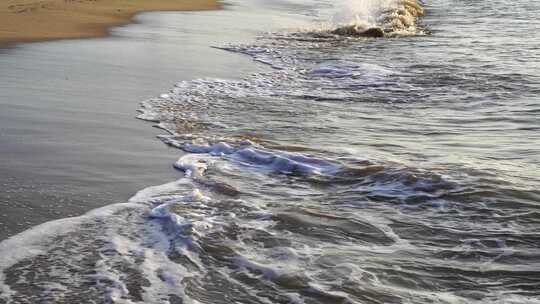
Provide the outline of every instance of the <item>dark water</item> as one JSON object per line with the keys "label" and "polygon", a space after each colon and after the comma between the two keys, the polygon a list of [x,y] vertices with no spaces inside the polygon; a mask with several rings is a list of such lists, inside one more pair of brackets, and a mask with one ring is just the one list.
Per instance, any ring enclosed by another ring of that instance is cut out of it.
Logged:
{"label": "dark water", "polygon": [[[540,4],[530,1],[465,1],[443,0],[425,2],[426,15],[421,22],[432,34],[407,35],[395,38],[365,39],[333,36],[315,28],[263,34],[249,45],[218,46],[224,51],[244,54],[263,64],[259,72],[243,80],[203,79],[178,83],[170,92],[143,103],[141,119],[155,121],[172,134],[160,137],[165,143],[187,152],[174,166],[187,175],[176,182],[142,190],[126,204],[111,206],[78,218],[46,225],[48,237],[35,241],[39,231],[31,231],[0,245],[0,252],[8,252],[8,245],[36,251],[2,261],[4,286],[0,290],[14,303],[50,302],[181,303],[540,303],[540,166],[540,60],[540,22],[536,19]],[[319,20],[329,19],[328,4],[316,2],[308,9],[291,4],[286,9],[312,14]]]}

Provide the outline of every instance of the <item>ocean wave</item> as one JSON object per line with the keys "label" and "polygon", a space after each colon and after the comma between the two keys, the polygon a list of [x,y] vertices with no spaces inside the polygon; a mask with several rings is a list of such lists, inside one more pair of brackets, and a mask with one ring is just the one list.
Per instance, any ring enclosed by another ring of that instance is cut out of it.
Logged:
{"label": "ocean wave", "polygon": [[345,22],[341,21],[337,28],[330,31],[332,33],[340,36],[359,37],[387,37],[404,36],[429,33],[427,30],[418,24],[419,18],[424,15],[424,8],[422,4],[416,0],[400,0],[398,1],[348,1],[346,6],[347,10],[346,16],[353,21]]}
{"label": "ocean wave", "polygon": [[[417,139],[411,125],[421,118],[419,108],[413,108],[410,120],[393,122],[378,113],[389,107],[399,116],[405,115],[406,103],[421,100],[426,95],[422,81],[434,83],[432,92],[448,94],[448,82],[470,85],[465,75],[437,74],[447,82],[432,77],[415,81],[414,69],[399,64],[390,65],[379,57],[367,62],[357,55],[378,43],[394,44],[394,40],[352,39],[324,31],[269,33],[250,45],[232,45],[218,48],[246,55],[265,65],[260,71],[241,80],[207,78],[180,82],[170,91],[142,103],[138,118],[152,122],[168,133],[158,137],[166,144],[178,149],[179,158],[172,166],[184,174],[178,181],[142,190],[127,203],[110,206],[77,218],[48,223],[0,243],[0,255],[8,257],[0,261],[2,302],[83,302],[90,298],[99,303],[526,303],[537,303],[540,257],[537,253],[540,193],[535,189],[501,179],[494,171],[446,164],[425,164],[431,149],[406,163],[398,157],[387,157],[381,151],[388,148],[393,156],[401,154],[407,142]],[[401,26],[418,34],[418,18],[423,12],[414,1],[383,1],[363,15],[382,28],[392,27],[385,35],[399,32]],[[371,142],[364,137],[375,124],[381,128]],[[450,117],[441,123],[466,122],[464,117]],[[409,60],[409,54],[399,53],[398,63]],[[377,153],[366,153],[368,143],[377,147]],[[372,102],[376,111],[361,112]],[[397,132],[399,140],[386,139]],[[343,106],[361,102],[360,107]],[[438,131],[420,129],[419,133]]]}

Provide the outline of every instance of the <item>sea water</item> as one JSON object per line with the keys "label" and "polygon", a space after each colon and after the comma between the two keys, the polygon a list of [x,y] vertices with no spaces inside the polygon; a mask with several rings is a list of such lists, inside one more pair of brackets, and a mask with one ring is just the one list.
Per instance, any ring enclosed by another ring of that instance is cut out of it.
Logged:
{"label": "sea water", "polygon": [[405,31],[387,32],[384,38],[350,37],[332,34],[333,28],[356,23],[378,26],[402,4],[394,1],[279,2],[274,9],[312,17],[313,25],[306,28],[291,27],[264,34],[247,44],[214,45],[226,56],[245,55],[261,66],[259,72],[240,80],[205,78],[179,82],[169,91],[142,102],[139,118],[153,122],[163,130],[162,142],[178,150],[179,158],[172,166],[184,174],[179,180],[142,190],[126,203],[112,205],[75,218],[46,223],[0,243],[0,303],[489,303],[540,303],[540,135],[540,22],[536,19],[540,4],[532,1],[427,1],[421,4],[425,12]]}

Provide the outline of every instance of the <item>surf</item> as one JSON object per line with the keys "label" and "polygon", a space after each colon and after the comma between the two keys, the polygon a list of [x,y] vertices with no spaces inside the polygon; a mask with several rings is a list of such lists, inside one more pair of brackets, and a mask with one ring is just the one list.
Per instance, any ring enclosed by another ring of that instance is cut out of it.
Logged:
{"label": "surf", "polygon": [[[454,139],[477,123],[483,128],[505,128],[506,117],[499,116],[493,125],[493,112],[488,112],[484,120],[469,116],[481,103],[468,104],[486,88],[472,92],[473,83],[445,64],[447,53],[438,49],[444,60],[428,66],[425,51],[434,37],[422,36],[417,39],[357,39],[312,29],[310,33],[290,29],[284,32],[262,34],[253,43],[216,46],[224,55],[249,56],[257,65],[258,71],[241,79],[204,78],[179,82],[167,92],[142,102],[139,117],[164,131],[157,138],[179,153],[170,163],[180,176],[175,182],[142,190],[128,202],[66,221],[53,222],[0,244],[0,254],[13,257],[0,262],[5,299],[23,302],[39,298],[76,302],[78,295],[115,303],[346,303],[536,303],[540,257],[535,250],[539,195],[529,178],[510,177],[493,166],[496,153],[506,154],[492,145],[484,149],[458,154],[465,142]],[[335,18],[332,30],[354,22],[383,27],[386,16],[401,8],[417,12],[416,28],[424,11],[408,2],[372,1],[372,6],[360,5]],[[488,92],[500,87],[499,75],[481,74],[494,82]],[[519,119],[535,117],[532,107],[530,113],[519,112]],[[486,157],[488,168],[479,166]]]}
{"label": "surf", "polygon": [[426,32],[419,25],[419,18],[423,16],[425,12],[422,4],[416,0],[376,0],[349,0],[341,4],[342,10],[334,16],[334,22],[338,27],[330,31],[333,34],[351,37],[372,37],[376,38],[408,35],[412,35]]}

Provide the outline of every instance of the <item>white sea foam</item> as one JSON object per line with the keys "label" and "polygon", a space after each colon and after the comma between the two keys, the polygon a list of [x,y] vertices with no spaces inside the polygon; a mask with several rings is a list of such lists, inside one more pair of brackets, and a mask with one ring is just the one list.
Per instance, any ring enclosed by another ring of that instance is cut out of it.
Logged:
{"label": "white sea foam", "polygon": [[398,0],[339,0],[335,2],[335,12],[332,19],[334,26],[340,26],[350,24],[352,23],[362,25],[369,27],[377,25],[377,20],[383,11],[394,9],[398,6],[399,2]]}
{"label": "white sea foam", "polygon": [[[55,270],[43,275],[52,277],[50,281],[33,282],[43,289],[42,297],[61,299],[81,280],[93,280],[97,287],[103,289],[106,301],[112,303],[135,303],[128,298],[129,292],[127,274],[119,270],[125,267],[136,269],[150,283],[141,294],[145,303],[153,303],[170,295],[175,295],[193,304],[183,292],[182,279],[189,275],[183,266],[170,260],[168,254],[170,247],[170,235],[178,236],[193,225],[193,218],[198,219],[197,228],[206,229],[211,218],[206,219],[202,213],[198,218],[191,214],[191,220],[170,210],[177,205],[191,205],[204,209],[204,203],[211,200],[191,184],[189,179],[185,178],[174,182],[141,190],[127,203],[111,205],[91,211],[82,216],[52,221],[33,228],[1,242],[0,247],[0,298],[10,303],[14,296],[19,297],[18,292],[11,289],[6,280],[6,271],[21,261],[30,261],[39,256],[44,260],[38,267],[46,267],[50,264]],[[71,276],[70,265],[77,265],[89,254],[99,255],[93,268],[94,274]],[[95,253],[88,251],[96,245],[100,249]],[[185,193],[188,188],[192,191],[182,195],[173,193]],[[70,280],[52,279],[57,276]],[[25,282],[22,276],[18,281]],[[44,270],[34,269],[37,273]],[[68,254],[73,251],[77,254]]]}
{"label": "white sea foam", "polygon": [[[190,153],[205,154],[216,157],[219,156],[225,156],[232,161],[240,165],[256,169],[287,174],[300,174],[304,175],[319,174],[332,174],[336,172],[341,168],[340,164],[318,157],[304,155],[300,153],[276,151],[271,151],[257,146],[245,141],[240,141],[239,147],[233,147],[231,143],[221,142],[213,144],[194,144],[190,142],[184,143],[173,140],[169,141],[174,141],[174,145]],[[203,160],[200,156],[194,155],[187,155],[182,157],[176,162],[175,167],[186,172],[186,174],[200,176],[207,168],[207,164],[210,160]]]}
{"label": "white sea foam", "polygon": [[57,220],[45,223],[34,227],[0,242],[0,278],[0,297],[8,301],[13,292],[5,282],[5,275],[4,271],[8,268],[25,259],[28,259],[42,254],[46,254],[53,239],[76,229],[81,225],[88,222],[105,221],[116,213],[122,210],[142,207],[139,205],[127,203],[106,206],[89,212],[82,216]]}

